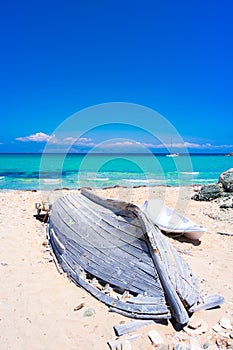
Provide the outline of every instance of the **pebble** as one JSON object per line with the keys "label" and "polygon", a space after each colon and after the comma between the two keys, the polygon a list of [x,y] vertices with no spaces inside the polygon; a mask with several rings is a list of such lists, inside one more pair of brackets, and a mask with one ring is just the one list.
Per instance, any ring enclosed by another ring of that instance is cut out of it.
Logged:
{"label": "pebble", "polygon": [[124,350],[131,350],[132,348],[132,347],[129,340],[124,340],[122,343],[121,349]]}
{"label": "pebble", "polygon": [[199,342],[196,338],[192,337],[190,337],[190,344],[191,350],[201,350],[202,348]]}
{"label": "pebble", "polygon": [[191,350],[187,345],[181,342],[177,343],[174,347],[174,350]]}
{"label": "pebble", "polygon": [[159,333],[157,331],[153,330],[152,330],[147,333],[147,334],[153,344],[156,345],[163,344],[163,340]]}
{"label": "pebble", "polygon": [[157,346],[156,349],[157,350],[168,350],[169,349],[168,345],[164,344],[161,344]]}
{"label": "pebble", "polygon": [[190,320],[188,324],[188,327],[192,329],[196,329],[198,328],[202,325],[203,321],[199,318],[195,316],[193,316]]}
{"label": "pebble", "polygon": [[78,305],[74,308],[74,311],[77,311],[83,308],[84,307],[84,303],[82,303]]}
{"label": "pebble", "polygon": [[222,317],[219,322],[222,328],[229,330],[232,330],[232,326],[230,320],[228,318],[224,317]]}
{"label": "pebble", "polygon": [[90,317],[94,315],[95,314],[95,310],[91,308],[88,308],[83,314],[84,317]]}
{"label": "pebble", "polygon": [[208,341],[204,343],[203,346],[204,349],[209,349],[210,345],[209,341]]}
{"label": "pebble", "polygon": [[187,334],[192,335],[201,335],[201,334],[206,332],[208,329],[208,324],[205,322],[203,320],[200,326],[201,327],[199,327],[195,329],[190,328],[189,325],[183,328],[185,329],[183,329]]}

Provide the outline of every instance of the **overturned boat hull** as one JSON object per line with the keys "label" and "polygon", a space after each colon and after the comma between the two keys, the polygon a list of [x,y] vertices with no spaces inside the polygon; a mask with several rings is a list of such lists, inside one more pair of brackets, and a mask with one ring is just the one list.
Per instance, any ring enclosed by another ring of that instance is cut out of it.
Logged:
{"label": "overturned boat hull", "polygon": [[140,208],[148,217],[158,228],[166,233],[171,234],[178,236],[183,235],[187,238],[194,240],[198,240],[206,232],[207,228],[203,226],[196,224],[192,221],[186,217],[180,214],[168,207],[164,205],[162,201],[158,199],[153,199],[151,200],[146,200]]}
{"label": "overturned boat hull", "polygon": [[65,196],[57,200],[53,206],[49,221],[48,230],[49,241],[55,254],[63,269],[74,282],[84,288],[101,301],[105,303],[113,310],[130,317],[144,319],[161,319],[174,317],[179,324],[185,324],[189,321],[188,309],[200,300],[199,285],[190,268],[181,258],[176,251],[169,243],[167,239],[137,206],[120,201],[99,197],[90,191],[84,190],[79,193]]}

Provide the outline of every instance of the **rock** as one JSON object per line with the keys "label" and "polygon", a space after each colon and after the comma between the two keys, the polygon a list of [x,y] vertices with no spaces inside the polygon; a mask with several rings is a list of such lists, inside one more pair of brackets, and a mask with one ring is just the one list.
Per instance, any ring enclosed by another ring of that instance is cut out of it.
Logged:
{"label": "rock", "polygon": [[190,346],[191,350],[202,350],[202,347],[197,339],[193,337],[190,337]]}
{"label": "rock", "polygon": [[219,177],[218,182],[222,184],[225,191],[229,192],[233,192],[233,168],[231,168],[221,174]]}
{"label": "rock", "polygon": [[178,343],[174,346],[174,350],[190,350],[189,346],[188,346],[184,343],[180,342]]}
{"label": "rock", "polygon": [[159,333],[157,331],[153,330],[152,330],[147,333],[147,334],[153,344],[154,345],[156,346],[160,344],[163,344],[163,340]]}
{"label": "rock", "polygon": [[132,347],[129,340],[124,340],[122,343],[121,349],[124,350],[131,350],[132,348]]}
{"label": "rock", "polygon": [[222,317],[219,322],[222,328],[229,330],[232,330],[232,326],[230,320],[228,318],[224,317]]}
{"label": "rock", "polygon": [[209,349],[210,345],[210,342],[208,341],[204,343],[203,346],[204,349]]}
{"label": "rock", "polygon": [[211,201],[221,196],[223,192],[222,185],[220,184],[212,184],[210,185],[206,185],[202,186],[201,190],[197,193],[192,196],[192,199],[199,201]]}
{"label": "rock", "polygon": [[193,316],[190,320],[188,324],[188,327],[192,329],[196,329],[202,325],[203,321],[199,318],[195,316]]}
{"label": "rock", "polygon": [[216,339],[216,344],[217,344],[219,348],[226,348],[231,345],[231,342],[227,339],[219,337],[219,338]]}
{"label": "rock", "polygon": [[188,334],[191,335],[201,335],[201,334],[206,332],[208,328],[208,324],[206,322],[202,321],[201,325],[198,328],[194,329],[193,329],[188,325],[182,329]]}
{"label": "rock", "polygon": [[168,350],[169,349],[168,345],[164,344],[161,344],[157,346],[156,349],[157,350]]}
{"label": "rock", "polygon": [[74,306],[74,311],[77,311],[83,308],[84,307],[84,303],[82,303],[80,304],[75,307]]}
{"label": "rock", "polygon": [[90,317],[94,315],[95,315],[95,310],[91,308],[89,308],[84,312],[83,316],[86,317]]}

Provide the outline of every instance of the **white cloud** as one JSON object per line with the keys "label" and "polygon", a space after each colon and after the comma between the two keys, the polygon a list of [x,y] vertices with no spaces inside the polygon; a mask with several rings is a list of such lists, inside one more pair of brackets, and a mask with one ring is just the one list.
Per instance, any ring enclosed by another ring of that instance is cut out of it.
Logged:
{"label": "white cloud", "polygon": [[[38,143],[43,142],[47,142],[50,144],[63,146],[61,145],[69,145],[73,147],[74,151],[77,151],[79,147],[81,152],[84,148],[87,152],[91,147],[96,147],[94,151],[101,152],[142,152],[144,148],[150,149],[162,149],[167,148],[168,150],[171,146],[171,143],[162,143],[156,144],[136,141],[132,140],[118,139],[111,139],[101,143],[95,144],[91,138],[82,137],[78,138],[72,136],[62,137],[58,137],[41,132],[36,133],[28,136],[15,138],[17,141],[24,142],[34,142]],[[188,142],[186,141],[182,143],[180,142],[174,143],[173,141],[172,148],[177,149],[182,149],[182,148],[206,150],[223,149],[233,149],[233,145],[213,145],[210,143],[202,143]]]}
{"label": "white cloud", "polygon": [[70,137],[58,138],[54,135],[49,135],[45,133],[41,132],[39,132],[28,136],[15,138],[17,141],[26,142],[47,142],[51,143],[55,145],[68,145],[87,146],[92,146],[94,145],[93,141],[89,138],[84,138],[86,137],[80,138]]}
{"label": "white cloud", "polygon": [[[203,143],[203,144],[187,142],[182,142],[184,143],[173,143],[172,148],[183,148],[202,149],[218,149],[233,148],[233,145],[225,145],[227,144],[221,145],[213,145],[209,143]],[[168,150],[171,146],[171,144],[165,144],[167,143],[161,144],[163,143],[157,144],[147,143],[143,143],[144,146],[150,148],[160,149],[163,148],[168,148]]]}
{"label": "white cloud", "polygon": [[121,141],[108,141],[101,144],[100,143],[101,147],[105,148],[112,147],[120,147],[118,148],[127,147],[138,147],[139,145],[143,145],[140,142],[125,140]]}
{"label": "white cloud", "polygon": [[17,141],[26,142],[51,142],[55,143],[56,142],[56,138],[55,135],[49,135],[42,132],[37,132],[39,133],[34,134],[24,137],[20,137],[16,138]]}

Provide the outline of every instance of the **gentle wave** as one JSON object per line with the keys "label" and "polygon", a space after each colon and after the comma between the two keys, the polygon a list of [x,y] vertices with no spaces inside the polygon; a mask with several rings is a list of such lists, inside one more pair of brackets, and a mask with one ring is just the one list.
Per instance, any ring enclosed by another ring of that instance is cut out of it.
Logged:
{"label": "gentle wave", "polygon": [[41,182],[47,184],[56,184],[61,182],[61,179],[41,179]]}
{"label": "gentle wave", "polygon": [[181,172],[181,174],[188,175],[197,175],[200,173],[198,172]]}
{"label": "gentle wave", "polygon": [[122,181],[137,183],[156,183],[163,182],[166,180],[162,179],[147,179],[149,180],[141,179],[122,179]]}
{"label": "gentle wave", "polygon": [[86,181],[109,181],[109,178],[81,178],[81,180]]}
{"label": "gentle wave", "polygon": [[0,180],[4,180],[5,178],[5,176],[0,176]]}

